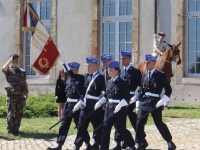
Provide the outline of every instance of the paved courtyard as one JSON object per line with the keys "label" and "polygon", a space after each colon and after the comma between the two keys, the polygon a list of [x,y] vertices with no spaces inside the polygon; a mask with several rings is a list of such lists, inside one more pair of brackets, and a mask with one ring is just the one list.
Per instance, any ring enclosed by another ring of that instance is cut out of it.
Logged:
{"label": "paved courtyard", "polygon": [[[177,150],[199,150],[200,148],[200,119],[188,119],[168,118],[169,122],[167,124],[172,134],[174,143],[177,145]],[[45,150],[47,147],[56,145],[56,138],[50,139],[29,139],[25,139],[8,141],[9,140],[0,139],[0,150]],[[167,149],[167,145],[165,141],[162,138],[158,131],[154,125],[150,125],[145,127],[145,131],[147,135],[147,137],[146,138],[149,144],[149,145],[146,150],[165,150]],[[67,139],[63,147],[63,150],[67,149],[72,150],[74,146],[73,142],[74,142],[75,135],[70,135]],[[114,145],[113,136],[113,131],[112,131],[110,147],[111,149]],[[133,135],[134,138],[135,136],[134,132],[131,128],[131,131]],[[83,146],[81,149],[85,148]]]}

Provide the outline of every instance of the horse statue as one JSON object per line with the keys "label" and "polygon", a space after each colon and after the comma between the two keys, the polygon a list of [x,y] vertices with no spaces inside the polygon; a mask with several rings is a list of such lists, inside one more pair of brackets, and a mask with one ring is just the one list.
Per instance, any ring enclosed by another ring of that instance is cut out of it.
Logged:
{"label": "horse statue", "polygon": [[[171,80],[172,75],[173,77],[172,70],[172,63],[173,61],[176,62],[177,65],[181,64],[181,60],[180,55],[179,56],[180,51],[178,47],[180,46],[181,42],[177,45],[172,45],[168,44],[169,48],[166,50],[162,56],[158,56],[155,67],[156,70],[165,72],[167,80],[170,84]],[[141,72],[141,74],[144,74],[146,72],[145,61],[144,61],[140,63],[138,67]]]}

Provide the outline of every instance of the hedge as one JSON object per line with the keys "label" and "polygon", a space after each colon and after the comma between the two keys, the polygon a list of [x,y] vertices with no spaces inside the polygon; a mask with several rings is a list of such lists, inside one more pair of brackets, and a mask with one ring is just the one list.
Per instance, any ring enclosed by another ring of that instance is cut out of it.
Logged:
{"label": "hedge", "polygon": [[[39,94],[36,96],[29,96],[27,100],[26,101],[26,105],[24,109],[24,117],[28,118],[35,117],[42,117],[57,116],[57,106],[58,104],[56,103],[54,94],[44,93],[46,94]],[[6,117],[7,113],[6,102],[6,96],[0,96],[0,117]]]}

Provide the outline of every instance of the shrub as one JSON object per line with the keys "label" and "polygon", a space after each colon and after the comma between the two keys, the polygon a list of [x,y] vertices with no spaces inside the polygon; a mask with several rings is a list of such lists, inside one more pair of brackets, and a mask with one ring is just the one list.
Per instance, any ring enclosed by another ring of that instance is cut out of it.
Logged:
{"label": "shrub", "polygon": [[[42,94],[40,93],[36,96],[29,96],[27,100],[26,101],[26,106],[24,108],[24,117],[28,118],[35,117],[44,117],[57,116],[57,104],[54,98],[55,97],[54,94],[50,94],[48,93]],[[6,117],[7,113],[6,102],[6,96],[0,96],[0,117]]]}

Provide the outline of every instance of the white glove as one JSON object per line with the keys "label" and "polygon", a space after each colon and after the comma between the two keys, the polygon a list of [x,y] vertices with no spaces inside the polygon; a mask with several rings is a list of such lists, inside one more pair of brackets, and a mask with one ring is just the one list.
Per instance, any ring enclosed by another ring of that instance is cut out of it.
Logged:
{"label": "white glove", "polygon": [[65,61],[63,57],[61,60],[60,58],[60,63],[61,65],[65,64]]}
{"label": "white glove", "polygon": [[69,65],[65,63],[65,61],[63,57],[61,60],[60,58],[60,64],[63,65],[65,64],[69,72],[70,68]]}
{"label": "white glove", "polygon": [[136,101],[136,115],[139,109],[139,107],[140,101]]}
{"label": "white glove", "polygon": [[95,104],[94,109],[95,110],[96,110],[100,107],[101,107],[102,104],[106,103],[106,98],[104,96]]}
{"label": "white glove", "polygon": [[81,108],[84,104],[81,99],[80,101],[79,99],[79,101],[74,107],[72,111],[73,111],[73,113]]}
{"label": "white glove", "polygon": [[165,95],[161,98],[162,99],[158,101],[156,105],[157,108],[161,106],[166,102],[170,100],[171,99],[167,96]]}
{"label": "white glove", "polygon": [[115,107],[114,113],[118,113],[116,112],[120,111],[120,109],[124,106],[128,105],[129,104],[125,101],[127,100],[122,99],[119,104]]}
{"label": "white glove", "polygon": [[135,102],[136,102],[136,101],[138,98],[139,97],[139,93],[137,93],[131,98],[129,103],[131,104]]}

